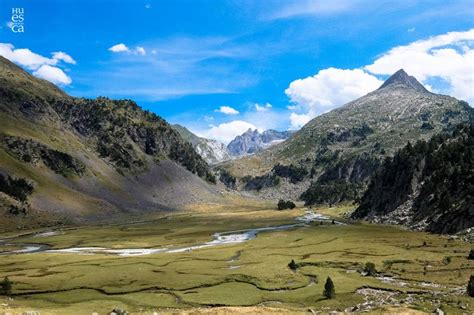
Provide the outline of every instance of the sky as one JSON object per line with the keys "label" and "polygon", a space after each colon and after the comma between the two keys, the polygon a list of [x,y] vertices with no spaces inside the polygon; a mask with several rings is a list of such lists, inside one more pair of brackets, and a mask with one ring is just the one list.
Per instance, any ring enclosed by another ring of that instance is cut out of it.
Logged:
{"label": "sky", "polygon": [[[249,128],[256,129],[297,130],[313,118],[378,88],[389,75],[402,68],[418,79],[433,92],[451,95],[474,104],[474,0],[462,1],[308,0],[288,1],[266,0],[130,0],[126,1],[84,0],[3,0],[0,4],[0,54],[18,64],[34,75],[51,81],[73,96],[94,98],[100,96],[132,99],[142,107],[164,117],[167,121],[185,126],[198,135],[219,140],[226,143]],[[12,8],[23,8],[23,21],[12,24]],[[24,26],[24,32],[12,32],[19,25]]]}

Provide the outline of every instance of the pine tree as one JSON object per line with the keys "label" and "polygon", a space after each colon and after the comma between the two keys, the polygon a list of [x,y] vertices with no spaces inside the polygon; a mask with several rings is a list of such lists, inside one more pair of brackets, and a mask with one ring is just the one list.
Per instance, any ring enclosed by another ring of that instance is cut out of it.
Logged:
{"label": "pine tree", "polygon": [[291,261],[288,265],[289,268],[294,271],[297,270],[298,266],[295,262],[296,261],[292,260]]}
{"label": "pine tree", "polygon": [[329,277],[328,277],[325,284],[323,294],[326,298],[331,299],[335,297],[335,289],[334,284],[331,278]]}
{"label": "pine tree", "polygon": [[474,275],[471,275],[470,278],[467,288],[467,292],[470,297],[474,297]]}
{"label": "pine tree", "polygon": [[10,296],[11,294],[12,287],[12,283],[9,279],[8,277],[5,277],[3,281],[0,284],[0,294],[2,294],[6,296]]}

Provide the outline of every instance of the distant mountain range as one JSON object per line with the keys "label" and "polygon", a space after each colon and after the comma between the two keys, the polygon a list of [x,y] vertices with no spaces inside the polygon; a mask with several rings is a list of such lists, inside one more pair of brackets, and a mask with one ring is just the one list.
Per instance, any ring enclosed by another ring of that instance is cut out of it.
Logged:
{"label": "distant mountain range", "polygon": [[190,142],[198,154],[200,154],[202,158],[212,165],[235,158],[256,153],[268,148],[289,138],[294,132],[292,131],[285,131],[281,132],[273,130],[268,130],[260,132],[256,129],[254,130],[250,129],[241,135],[238,136],[227,145],[217,141],[200,137],[194,134],[184,126],[178,125],[177,124],[172,126],[186,141]]}
{"label": "distant mountain range", "polygon": [[172,126],[175,130],[179,132],[183,139],[191,143],[191,144],[199,155],[208,163],[212,165],[219,163],[223,161],[230,160],[232,156],[229,151],[225,144],[217,141],[200,137],[196,135],[183,126],[176,124]]}
{"label": "distant mountain range", "polygon": [[231,155],[236,156],[240,156],[252,154],[259,152],[283,141],[291,137],[291,136],[295,132],[291,131],[285,131],[281,132],[274,130],[268,130],[261,132],[257,130],[248,129],[246,132],[238,136],[233,140],[229,143],[227,147]]}

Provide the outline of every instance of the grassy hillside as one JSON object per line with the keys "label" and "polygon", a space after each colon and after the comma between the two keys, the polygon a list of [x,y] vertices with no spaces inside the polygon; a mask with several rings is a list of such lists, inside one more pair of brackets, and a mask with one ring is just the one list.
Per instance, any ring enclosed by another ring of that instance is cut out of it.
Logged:
{"label": "grassy hillside", "polygon": [[[24,179],[33,185],[33,191],[25,202],[1,192],[0,214],[4,219],[0,228],[26,227],[39,224],[53,224],[112,218],[127,213],[172,209],[188,203],[208,198],[212,200],[217,194],[213,184],[215,180],[206,163],[194,150],[167,122],[154,114],[143,110],[131,100],[116,101],[101,97],[94,100],[72,98],[50,83],[33,77],[7,60],[0,57],[0,172],[6,176]],[[15,214],[20,206],[28,210],[24,213]]]}

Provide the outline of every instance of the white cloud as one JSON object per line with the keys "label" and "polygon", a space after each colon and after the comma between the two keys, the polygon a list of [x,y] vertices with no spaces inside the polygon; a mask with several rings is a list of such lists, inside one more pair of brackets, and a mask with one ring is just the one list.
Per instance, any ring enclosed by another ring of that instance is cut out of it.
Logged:
{"label": "white cloud", "polygon": [[38,68],[42,65],[47,64],[53,65],[57,63],[57,60],[51,59],[32,52],[31,50],[27,49],[14,49],[14,46],[12,44],[4,43],[0,43],[0,55],[6,58],[15,63],[22,65],[31,70],[34,70]]}
{"label": "white cloud", "polygon": [[220,108],[215,110],[215,112],[219,112],[228,115],[235,115],[239,114],[239,111],[238,111],[233,108],[229,106],[221,106]]}
{"label": "white cloud", "polygon": [[145,49],[143,47],[137,46],[134,52],[137,54],[141,55],[145,55],[146,53]]}
{"label": "white cloud", "polygon": [[302,108],[307,110],[307,114],[313,117],[317,114],[319,114],[328,109],[334,108],[359,97],[379,87],[383,82],[379,80],[374,76],[360,69],[346,69],[329,68],[319,71],[316,75],[291,82],[285,93],[290,97],[291,101]]}
{"label": "white cloud", "polygon": [[290,129],[293,130],[297,130],[299,129],[311,120],[312,116],[311,116],[307,114],[301,114],[291,113],[290,116],[290,122],[291,124]]}
{"label": "white cloud", "polygon": [[145,4],[145,8],[148,9],[152,8],[151,7],[151,5],[152,4],[149,3]]}
{"label": "white cloud", "polygon": [[66,63],[72,64],[76,64],[76,62],[71,56],[66,53],[60,51],[58,52],[53,52],[53,59],[59,61],[61,60],[62,61]]}
{"label": "white cloud", "polygon": [[72,82],[71,78],[64,73],[58,66],[61,62],[72,64],[76,64],[76,61],[71,56],[64,52],[60,51],[52,53],[53,57],[52,58],[48,58],[33,52],[28,48],[15,49],[13,45],[8,43],[0,43],[0,55],[19,65],[25,67],[30,70],[34,70],[33,75],[47,80],[53,83],[67,85]]}
{"label": "white cloud", "polygon": [[129,47],[122,43],[119,43],[109,48],[108,50],[115,53],[127,53],[137,55],[142,55],[142,56],[146,55],[146,51],[144,47],[138,46],[134,49],[130,49]]}
{"label": "white cloud", "polygon": [[417,29],[414,27],[412,27],[406,30],[409,32],[413,32]]}
{"label": "white cloud", "polygon": [[130,50],[125,44],[121,43],[119,43],[109,48],[108,50],[115,53],[122,52],[130,52]]}
{"label": "white cloud", "polygon": [[35,71],[32,74],[40,78],[45,79],[53,83],[58,84],[63,84],[67,85],[71,83],[72,81],[70,77],[69,77],[59,68],[48,65],[43,65]]}
{"label": "white cloud", "polygon": [[389,75],[403,67],[407,73],[414,76],[423,83],[427,83],[431,79],[441,79],[448,83],[448,87],[443,89],[433,86],[434,90],[439,90],[440,92],[452,95],[470,102],[474,102],[474,29],[463,32],[451,32],[426,39],[417,41],[405,46],[399,46],[392,49],[375,60],[373,64],[367,66],[364,68],[374,74]]}
{"label": "white cloud", "polygon": [[264,104],[260,105],[257,103],[256,102],[255,107],[256,111],[263,112],[268,110],[272,108],[272,105],[269,103]]}
{"label": "white cloud", "polygon": [[210,139],[214,139],[222,142],[226,144],[233,140],[236,136],[240,135],[249,129],[258,129],[254,125],[245,121],[240,120],[236,120],[227,123],[223,123],[213,127],[203,133],[202,132],[202,136]]}

